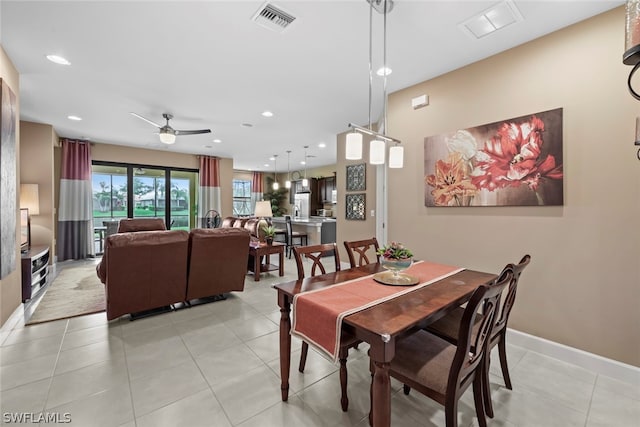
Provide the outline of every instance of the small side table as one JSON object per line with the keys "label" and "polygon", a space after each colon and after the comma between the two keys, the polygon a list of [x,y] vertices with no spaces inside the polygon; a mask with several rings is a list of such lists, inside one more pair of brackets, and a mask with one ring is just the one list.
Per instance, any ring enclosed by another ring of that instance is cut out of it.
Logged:
{"label": "small side table", "polygon": [[[253,256],[254,258],[253,272],[255,281],[260,281],[260,272],[267,272],[279,269],[279,276],[284,276],[284,250],[287,244],[274,242],[270,246],[263,242],[262,241],[258,247],[249,246],[249,254]],[[270,264],[270,254],[278,254],[279,258],[279,265]],[[260,256],[265,256],[265,263],[261,265],[260,260]]]}

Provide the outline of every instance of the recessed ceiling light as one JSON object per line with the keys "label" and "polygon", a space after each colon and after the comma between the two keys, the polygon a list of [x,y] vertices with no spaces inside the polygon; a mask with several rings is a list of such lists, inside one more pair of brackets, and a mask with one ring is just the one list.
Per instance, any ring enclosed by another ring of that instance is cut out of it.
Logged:
{"label": "recessed ceiling light", "polygon": [[81,117],[74,115],[70,115],[67,117],[69,120],[80,121],[83,119]]}
{"label": "recessed ceiling light", "polygon": [[269,160],[271,161],[275,160],[275,157],[270,157]]}
{"label": "recessed ceiling light", "polygon": [[264,167],[269,167],[269,164],[264,164]]}
{"label": "recessed ceiling light", "polygon": [[242,123],[241,126],[249,128],[253,127],[254,126],[250,123]]}
{"label": "recessed ceiling light", "polygon": [[216,143],[220,143],[223,142],[219,139],[214,139],[213,142]]}
{"label": "recessed ceiling light", "polygon": [[270,111],[265,111],[261,113],[263,115],[261,116],[268,117],[273,117],[273,113]]}
{"label": "recessed ceiling light", "polygon": [[305,165],[306,163],[304,160],[300,162],[301,165]]}
{"label": "recessed ceiling light", "polygon": [[326,144],[322,142],[318,144],[318,147],[321,148],[325,148],[326,146]]}
{"label": "recessed ceiling light", "polygon": [[50,54],[45,57],[50,61],[60,65],[71,65],[71,63],[65,58],[61,56],[57,55]]}
{"label": "recessed ceiling light", "polygon": [[376,72],[377,75],[380,76],[389,75],[392,73],[392,69],[388,67],[380,67]]}

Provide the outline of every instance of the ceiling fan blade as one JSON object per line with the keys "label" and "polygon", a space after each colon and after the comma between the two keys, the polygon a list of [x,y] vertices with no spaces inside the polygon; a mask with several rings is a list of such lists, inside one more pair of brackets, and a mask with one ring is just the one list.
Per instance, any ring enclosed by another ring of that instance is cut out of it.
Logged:
{"label": "ceiling fan blade", "polygon": [[130,112],[130,114],[142,120],[159,128],[163,127],[162,126],[134,112]]}
{"label": "ceiling fan blade", "polygon": [[176,135],[189,135],[202,134],[211,133],[211,129],[202,129],[200,130],[175,130]]}

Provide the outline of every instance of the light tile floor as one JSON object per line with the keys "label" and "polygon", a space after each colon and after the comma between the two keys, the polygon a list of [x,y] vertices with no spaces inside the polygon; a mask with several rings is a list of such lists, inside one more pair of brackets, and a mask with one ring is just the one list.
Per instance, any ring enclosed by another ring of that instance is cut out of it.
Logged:
{"label": "light tile floor", "polygon": [[[293,339],[290,401],[283,403],[280,399],[278,332],[279,313],[272,284],[292,278],[296,266],[288,259],[285,278],[269,273],[258,283],[248,275],[244,292],[230,295],[227,300],[133,321],[123,318],[108,323],[103,313],[25,327],[20,325],[0,336],[0,402],[3,425],[8,424],[11,413],[69,414],[72,426],[240,426],[244,427],[311,426],[368,426],[370,378],[365,346],[351,352],[348,363],[350,408],[345,414],[340,409],[338,368],[312,350],[304,375],[296,371],[301,342]],[[489,426],[610,426],[640,426],[640,390],[627,384],[510,344],[508,355],[514,390],[504,388],[497,357],[491,365],[492,398],[496,415]],[[440,406],[414,391],[408,397],[402,393],[400,383],[392,382],[392,426],[444,426],[444,412]],[[477,426],[471,390],[461,399],[458,416],[459,426]]]}

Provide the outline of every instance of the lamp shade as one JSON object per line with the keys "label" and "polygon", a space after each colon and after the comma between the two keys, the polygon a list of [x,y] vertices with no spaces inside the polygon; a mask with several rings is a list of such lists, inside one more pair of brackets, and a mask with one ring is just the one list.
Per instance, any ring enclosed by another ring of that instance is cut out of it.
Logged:
{"label": "lamp shade", "polygon": [[380,165],[385,163],[385,142],[381,140],[372,140],[370,144],[370,163],[374,165]]}
{"label": "lamp shade", "polygon": [[29,209],[29,215],[39,215],[39,189],[38,184],[20,184],[20,207]]}
{"label": "lamp shade", "polygon": [[401,146],[392,146],[389,151],[389,168],[403,168],[403,156],[404,148]]}
{"label": "lamp shade", "polygon": [[272,217],[273,215],[270,201],[257,201],[256,204],[254,215],[256,217]]}
{"label": "lamp shade", "polygon": [[167,132],[161,132],[160,131],[159,136],[161,142],[167,144],[172,144],[174,143],[176,138],[175,134]]}
{"label": "lamp shade", "polygon": [[346,143],[345,158],[348,160],[358,160],[362,158],[362,142],[363,138],[361,134],[357,132],[349,132],[346,137]]}
{"label": "lamp shade", "polygon": [[279,188],[279,183],[276,181],[275,180],[272,186],[273,190],[278,190]]}
{"label": "lamp shade", "polygon": [[285,188],[290,189],[291,187],[291,181],[289,180],[288,179],[285,183]]}

